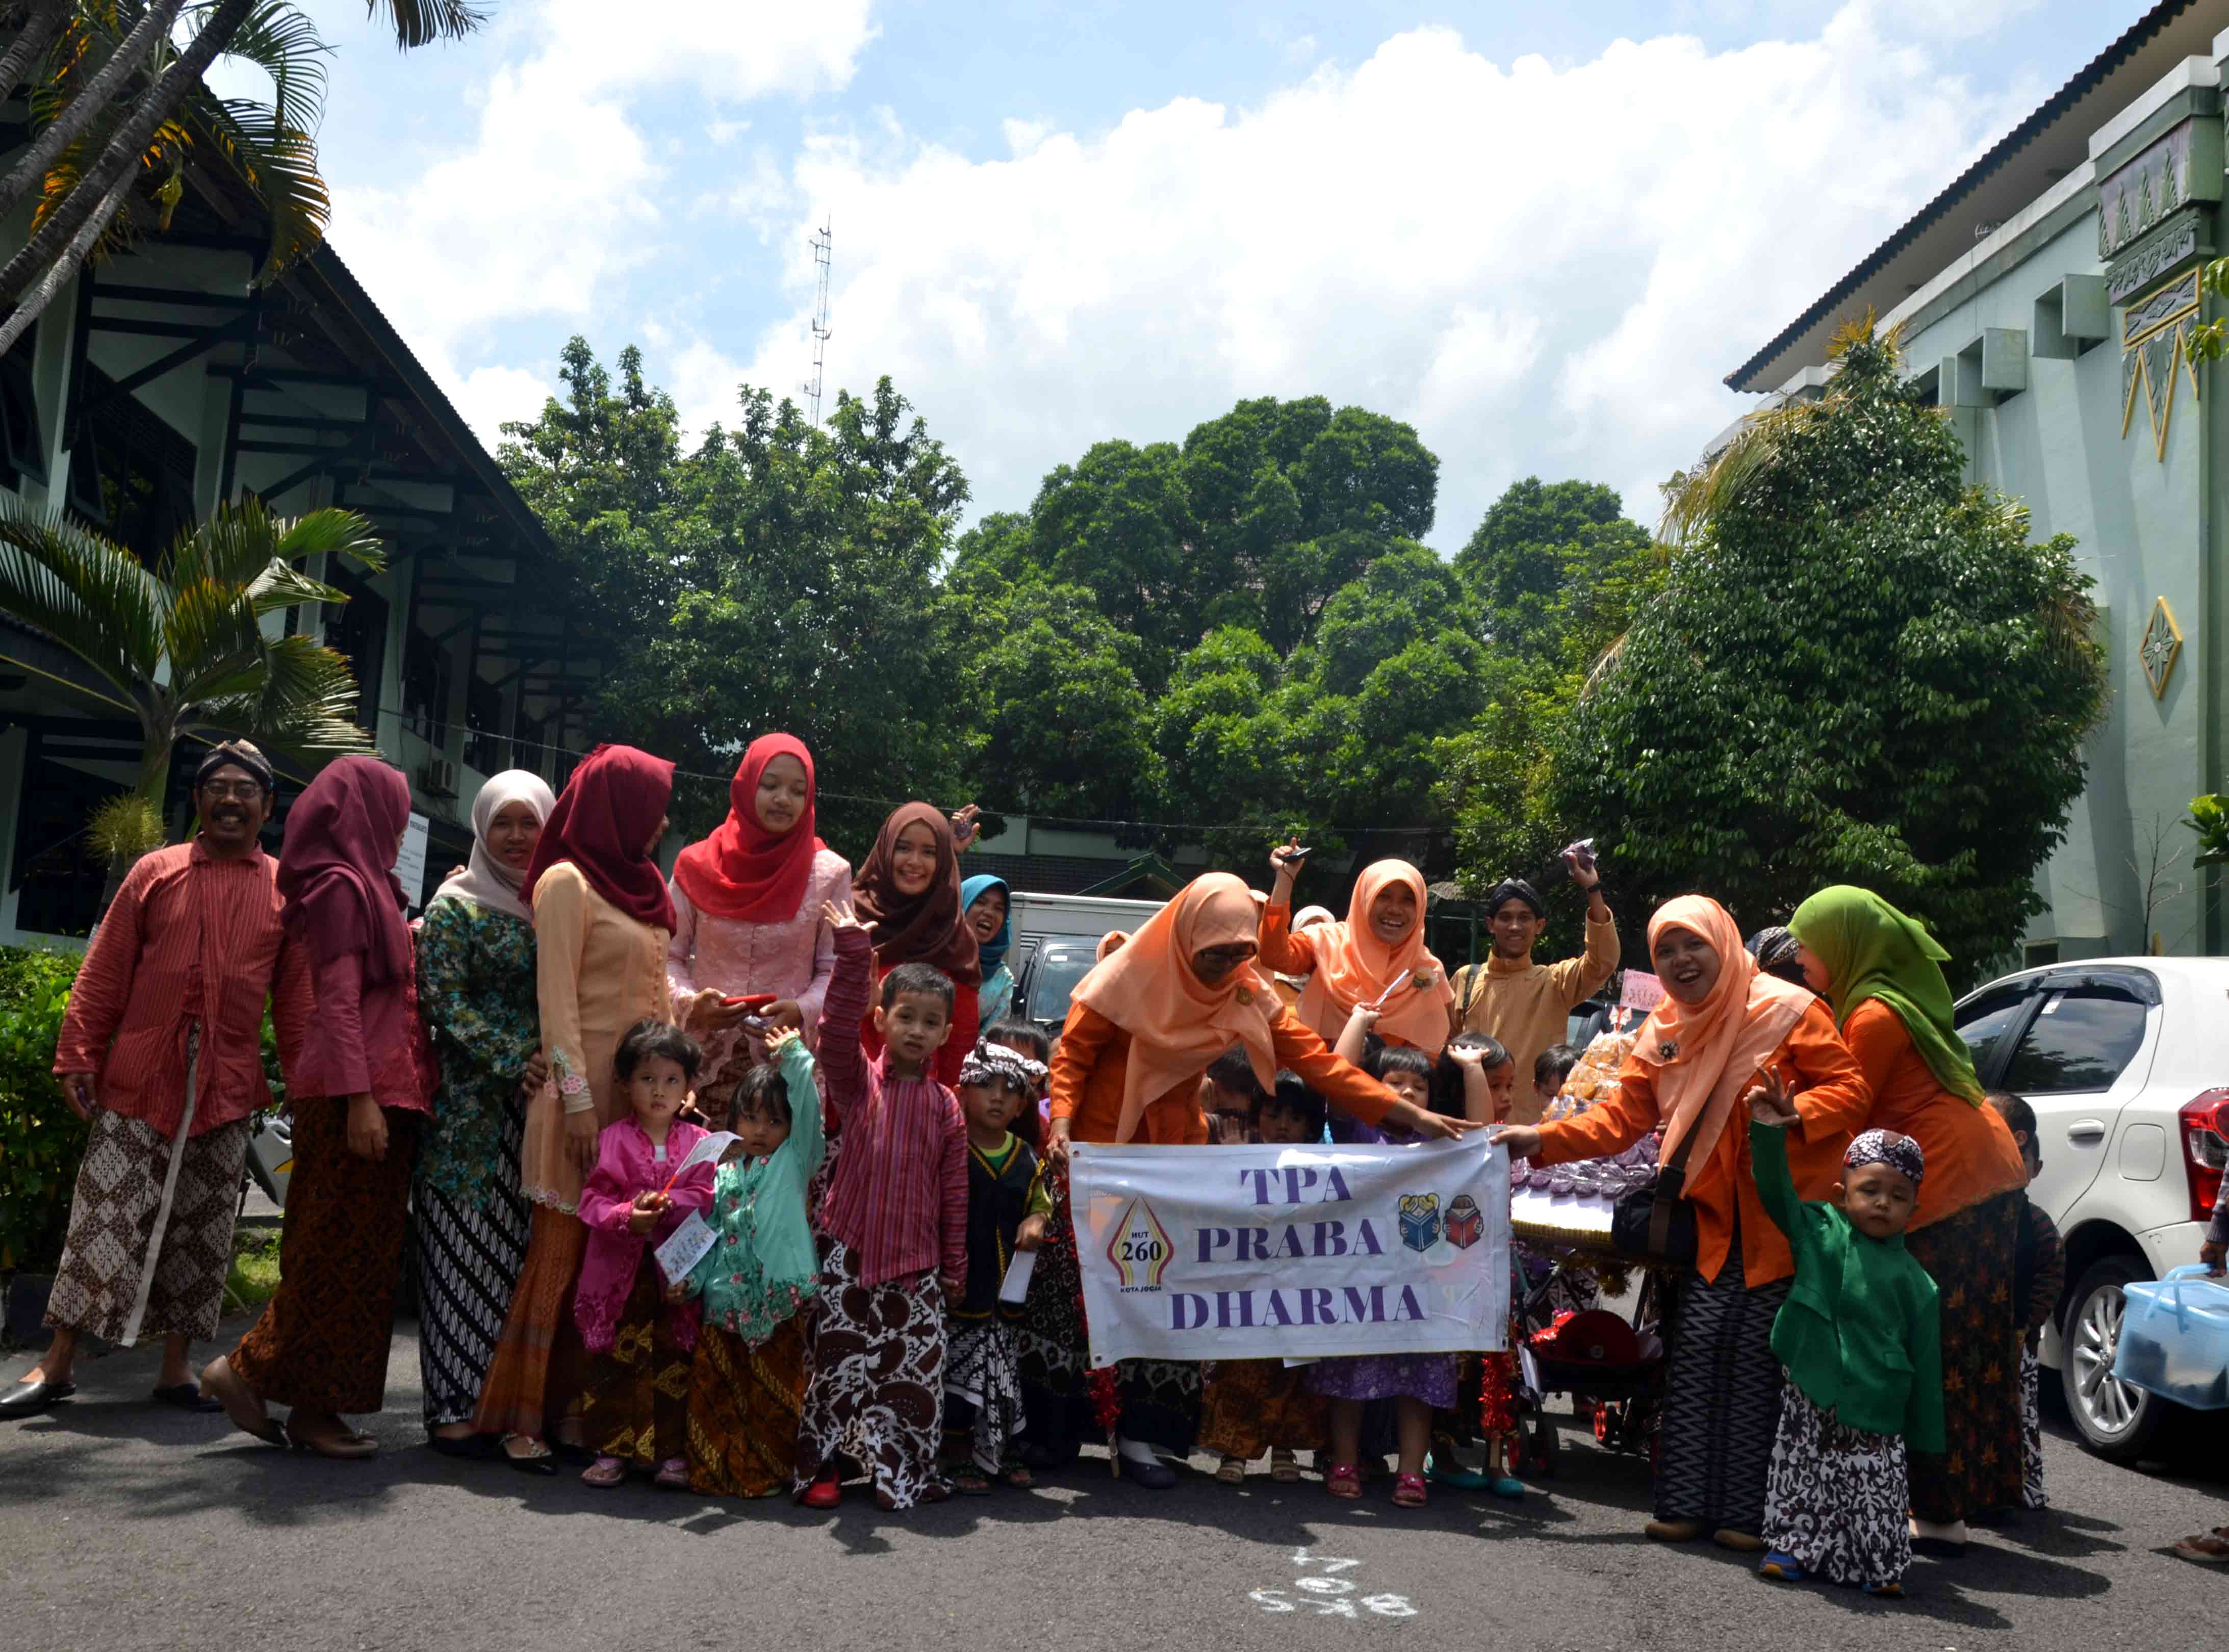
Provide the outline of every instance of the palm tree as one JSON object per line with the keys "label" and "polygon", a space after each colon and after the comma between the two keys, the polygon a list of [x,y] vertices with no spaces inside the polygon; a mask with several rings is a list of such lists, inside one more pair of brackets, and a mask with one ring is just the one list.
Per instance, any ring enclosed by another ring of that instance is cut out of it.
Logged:
{"label": "palm tree", "polygon": [[[0,350],[22,333],[86,258],[142,230],[130,198],[143,174],[153,178],[153,227],[164,228],[183,191],[182,169],[196,126],[207,132],[263,199],[271,216],[271,246],[256,282],[264,285],[320,242],[330,208],[313,139],[324,93],[322,58],[331,53],[306,14],[286,0],[21,0],[0,6],[0,17],[20,20],[20,33],[0,54],[0,96],[32,73],[35,139],[0,181],[0,215],[38,192],[30,240],[0,267]],[[384,13],[401,48],[471,33],[485,16],[466,0],[367,0],[367,13]],[[234,55],[264,67],[275,88],[271,101],[215,99],[200,77],[219,55]],[[182,49],[173,42],[173,28],[187,17],[199,23]]]}
{"label": "palm tree", "polygon": [[[371,747],[356,720],[357,686],[346,657],[305,634],[267,635],[264,618],[299,603],[344,603],[345,594],[298,570],[298,560],[322,551],[376,573],[384,567],[384,550],[364,517],[331,508],[292,519],[274,518],[252,494],[180,535],[151,571],[130,551],[63,518],[0,497],[0,613],[72,652],[105,680],[141,726],[142,750],[136,794],[146,808],[158,807],[176,744],[187,735],[246,737],[277,753],[312,762]],[[126,837],[112,839],[110,895],[139,851]]]}

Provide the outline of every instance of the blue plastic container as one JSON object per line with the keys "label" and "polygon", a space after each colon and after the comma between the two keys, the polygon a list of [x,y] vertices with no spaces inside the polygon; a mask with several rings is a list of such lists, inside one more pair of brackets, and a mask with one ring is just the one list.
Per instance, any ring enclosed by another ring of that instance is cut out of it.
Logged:
{"label": "blue plastic container", "polygon": [[2209,1276],[2202,1264],[2174,1269],[2159,1282],[2130,1282],[2123,1287],[2125,1306],[2113,1372],[2115,1377],[2181,1405],[2200,1410],[2229,1409],[2229,1282]]}

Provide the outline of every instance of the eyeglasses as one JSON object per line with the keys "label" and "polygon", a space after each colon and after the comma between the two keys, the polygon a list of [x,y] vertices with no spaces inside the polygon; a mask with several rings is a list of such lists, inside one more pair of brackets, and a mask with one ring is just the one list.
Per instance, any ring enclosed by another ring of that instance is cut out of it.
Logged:
{"label": "eyeglasses", "polygon": [[199,789],[202,795],[216,801],[229,800],[242,801],[256,801],[265,795],[265,789],[259,781],[249,780],[234,782],[215,780],[203,783]]}

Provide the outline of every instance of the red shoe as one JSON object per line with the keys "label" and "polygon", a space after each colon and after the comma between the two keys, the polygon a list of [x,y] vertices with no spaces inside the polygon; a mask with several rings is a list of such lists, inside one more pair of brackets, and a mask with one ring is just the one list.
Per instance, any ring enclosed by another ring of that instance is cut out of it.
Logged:
{"label": "red shoe", "polygon": [[831,1510],[839,1507],[841,1496],[841,1481],[831,1471],[813,1481],[801,1495],[799,1500],[802,1506],[819,1510]]}

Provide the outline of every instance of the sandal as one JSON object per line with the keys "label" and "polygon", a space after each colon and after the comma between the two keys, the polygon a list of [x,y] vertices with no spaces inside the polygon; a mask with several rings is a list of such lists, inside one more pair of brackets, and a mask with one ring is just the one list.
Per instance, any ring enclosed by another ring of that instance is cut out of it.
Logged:
{"label": "sandal", "polygon": [[672,1490],[686,1490],[689,1486],[689,1465],[686,1458],[678,1457],[667,1460],[660,1464],[653,1478],[653,1485],[659,1488]]}
{"label": "sandal", "polygon": [[1758,1567],[1759,1575],[1767,1578],[1794,1583],[1804,1581],[1805,1572],[1802,1564],[1792,1557],[1777,1551],[1769,1552]]}
{"label": "sandal", "polygon": [[2229,1565],[2229,1540],[2213,1533],[2185,1537],[2174,1543],[2169,1551],[2181,1558],[2202,1565]]}
{"label": "sandal", "polygon": [[992,1489],[992,1484],[980,1469],[970,1462],[957,1466],[950,1472],[950,1482],[953,1488],[959,1495],[971,1497],[989,1495]]}
{"label": "sandal", "polygon": [[1277,1483],[1295,1483],[1301,1479],[1301,1471],[1296,1454],[1289,1449],[1274,1448],[1270,1456],[1270,1478]]}
{"label": "sandal", "polygon": [[1226,1455],[1222,1459],[1214,1476],[1219,1482],[1231,1486],[1242,1485],[1245,1479],[1247,1464],[1243,1459]]}
{"label": "sandal", "polygon": [[801,1506],[819,1510],[832,1510],[840,1506],[842,1486],[838,1475],[831,1471],[814,1480],[800,1491],[797,1500]]}
{"label": "sandal", "polygon": [[530,1435],[512,1433],[504,1436],[495,1454],[509,1467],[522,1473],[540,1476],[554,1476],[557,1472],[557,1462],[555,1455],[543,1442]]}
{"label": "sandal", "polygon": [[999,1477],[1003,1483],[1010,1488],[1024,1489],[1032,1488],[1034,1482],[1031,1469],[1025,1463],[1018,1462],[1009,1462],[1001,1469]]}
{"label": "sandal", "polygon": [[1420,1508],[1427,1505],[1428,1498],[1427,1488],[1423,1476],[1417,1474],[1400,1473],[1396,1475],[1395,1487],[1391,1500],[1396,1507],[1406,1508]]}
{"label": "sandal", "polygon": [[1352,1464],[1334,1464],[1327,1471],[1325,1482],[1326,1491],[1334,1497],[1348,1500],[1359,1499],[1362,1494],[1359,1466]]}
{"label": "sandal", "polygon": [[616,1456],[601,1456],[580,1475],[583,1483],[594,1487],[607,1488],[619,1486],[626,1479],[627,1465],[624,1460]]}

